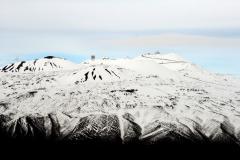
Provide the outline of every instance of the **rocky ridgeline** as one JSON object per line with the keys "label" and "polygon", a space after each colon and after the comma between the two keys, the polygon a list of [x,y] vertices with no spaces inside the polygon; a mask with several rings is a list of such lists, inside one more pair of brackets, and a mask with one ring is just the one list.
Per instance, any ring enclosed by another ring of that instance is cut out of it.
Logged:
{"label": "rocky ridgeline", "polygon": [[14,73],[19,72],[23,73],[24,72],[35,72],[48,71],[52,71],[64,69],[75,67],[73,63],[62,58],[60,58],[52,56],[48,56],[41,59],[37,59],[33,61],[23,61],[10,64],[9,64],[5,66],[0,69],[1,72],[10,73]]}
{"label": "rocky ridgeline", "polygon": [[166,122],[156,121],[143,127],[136,123],[133,115],[126,113],[120,116],[115,114],[91,114],[81,117],[71,117],[62,113],[52,113],[45,116],[33,115],[26,116],[16,119],[11,119],[10,116],[0,115],[1,138],[28,140],[49,140],[53,141],[80,142],[84,143],[89,142],[95,142],[117,144],[157,144],[166,142],[169,143],[185,143],[194,144],[223,143],[239,145],[240,133],[235,134],[233,125],[226,118],[222,123],[215,120],[210,121],[202,126],[195,122],[190,120],[192,124],[192,129],[183,123],[177,122],[168,123]]}

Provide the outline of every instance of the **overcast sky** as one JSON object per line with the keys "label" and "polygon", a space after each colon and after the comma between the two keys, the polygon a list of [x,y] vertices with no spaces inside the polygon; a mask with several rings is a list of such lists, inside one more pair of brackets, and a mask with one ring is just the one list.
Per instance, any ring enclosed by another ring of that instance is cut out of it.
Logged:
{"label": "overcast sky", "polygon": [[79,61],[94,53],[98,56],[121,57],[131,57],[139,54],[158,50],[161,52],[176,52],[189,59],[214,71],[228,73],[240,73],[238,61],[240,57],[240,0],[0,0],[0,66],[10,62],[16,57],[23,59],[29,59],[50,54],[64,56],[70,60]]}

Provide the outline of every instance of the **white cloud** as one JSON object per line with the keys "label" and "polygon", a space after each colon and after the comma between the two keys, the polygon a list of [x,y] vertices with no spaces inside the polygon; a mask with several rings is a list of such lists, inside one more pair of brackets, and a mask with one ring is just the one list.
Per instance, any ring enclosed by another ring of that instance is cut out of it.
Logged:
{"label": "white cloud", "polygon": [[240,46],[240,38],[218,37],[201,36],[195,35],[174,34],[162,34],[158,35],[151,35],[139,36],[131,37],[120,39],[114,39],[108,40],[104,43],[107,43],[111,45],[119,46],[132,47],[132,48],[137,47],[171,47],[198,47],[223,48],[239,48]]}
{"label": "white cloud", "polygon": [[240,27],[240,1],[236,0],[166,0],[123,0],[119,1],[115,0],[100,0],[102,1],[92,0],[13,0],[0,0],[0,28],[10,29],[39,30],[113,30],[117,31],[122,30],[140,30],[163,29],[167,29],[171,28],[175,29],[184,28],[235,28]]}
{"label": "white cloud", "polygon": [[[73,53],[79,54],[95,52],[110,52],[114,50],[126,50],[136,47],[146,48],[151,47],[157,48],[162,46],[166,47],[181,46],[216,47],[236,47],[240,46],[238,36],[236,39],[224,37],[213,38],[215,37],[190,35],[172,34],[157,34],[153,36],[144,33],[145,31],[162,30],[201,29],[219,29],[223,28],[229,30],[240,27],[240,0],[141,0],[47,0],[0,0],[0,55],[20,55],[26,53],[57,52]],[[126,31],[125,34],[129,32],[137,32],[138,37],[132,35],[121,35],[121,31]],[[111,31],[119,33],[112,36]],[[101,33],[101,35],[95,35],[95,33]]]}
{"label": "white cloud", "polygon": [[134,35],[128,35],[122,36],[121,33],[110,35],[108,33],[101,35],[87,34],[85,35],[81,33],[61,33],[29,32],[0,32],[0,55],[18,55],[34,53],[49,53],[53,52],[76,54],[88,54],[95,53],[99,55],[102,54],[109,54],[109,56],[113,56],[111,54],[121,51],[126,51],[125,55],[126,54],[133,50],[139,49],[139,48],[143,49],[162,48],[162,47],[172,49],[179,47],[192,48],[190,47],[207,48],[233,48],[240,49],[240,38],[222,37],[215,37],[203,36],[180,34],[169,34],[141,35],[136,36]]}

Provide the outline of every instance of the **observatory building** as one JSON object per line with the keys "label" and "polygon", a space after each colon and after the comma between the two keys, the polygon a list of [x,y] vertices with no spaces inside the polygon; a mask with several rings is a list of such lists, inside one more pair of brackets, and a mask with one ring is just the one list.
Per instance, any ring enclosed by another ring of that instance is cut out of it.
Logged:
{"label": "observatory building", "polygon": [[94,56],[96,55],[91,55],[91,60],[94,61],[96,57]]}

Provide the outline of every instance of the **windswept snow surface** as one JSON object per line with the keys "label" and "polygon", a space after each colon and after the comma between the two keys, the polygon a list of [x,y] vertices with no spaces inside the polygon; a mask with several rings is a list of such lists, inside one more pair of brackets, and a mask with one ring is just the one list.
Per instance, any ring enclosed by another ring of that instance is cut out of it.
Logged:
{"label": "windswept snow surface", "polygon": [[154,144],[169,141],[180,142],[185,141],[194,143],[217,142],[240,144],[240,80],[231,76],[211,73],[187,61],[175,54],[147,54],[131,59],[100,59],[93,61],[87,61],[80,64],[75,64],[60,58],[45,58],[35,61],[21,62],[6,66],[0,71],[0,126],[2,134],[17,138],[50,138],[56,140],[78,141],[95,140],[109,141],[115,143],[133,143]]}

